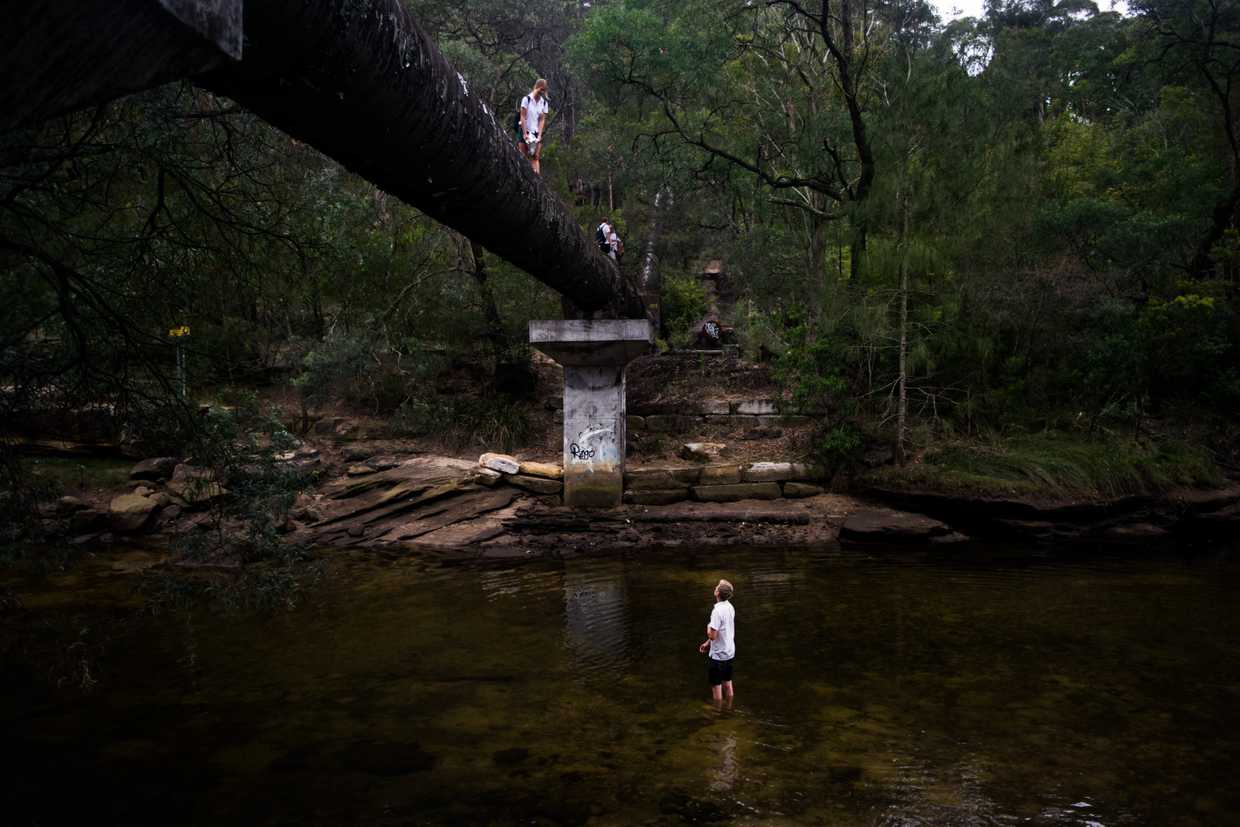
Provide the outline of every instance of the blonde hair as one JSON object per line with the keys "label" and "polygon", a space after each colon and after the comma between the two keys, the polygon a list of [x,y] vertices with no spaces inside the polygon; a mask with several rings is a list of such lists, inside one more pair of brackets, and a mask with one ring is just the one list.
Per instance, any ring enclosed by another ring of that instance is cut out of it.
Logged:
{"label": "blonde hair", "polygon": [[545,78],[540,78],[536,80],[530,94],[532,95],[536,93],[540,88],[544,90],[549,86]]}
{"label": "blonde hair", "polygon": [[727,579],[721,579],[716,588],[719,594],[719,597],[724,600],[729,600],[733,594],[734,590],[733,586]]}

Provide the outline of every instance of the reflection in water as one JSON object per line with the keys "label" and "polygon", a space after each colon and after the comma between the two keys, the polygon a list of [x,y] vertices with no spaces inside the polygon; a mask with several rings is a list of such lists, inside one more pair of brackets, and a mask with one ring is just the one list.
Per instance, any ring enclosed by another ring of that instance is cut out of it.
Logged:
{"label": "reflection in water", "polygon": [[564,573],[563,580],[565,640],[579,678],[616,681],[629,667],[629,631],[631,626],[623,564],[617,561],[594,561],[588,564],[576,560]]}
{"label": "reflection in water", "polygon": [[[0,740],[19,759],[0,785],[6,823],[247,824],[665,823],[980,824],[1227,824],[1240,822],[1240,793],[1230,776],[1240,759],[1240,565],[1232,560],[1007,553],[875,551],[768,550],[524,565],[509,569],[357,564],[296,611],[263,616],[229,615],[174,622],[134,612],[119,622],[115,603],[71,605],[71,589],[43,602],[34,593],[0,625]],[[732,710],[711,707],[699,644],[713,587],[721,575],[736,584],[739,701]],[[68,670],[85,660],[96,681],[88,694],[48,677],[48,662]],[[97,573],[85,562],[81,577],[95,584],[119,576],[102,559]],[[63,796],[64,778],[73,778],[75,795]]]}
{"label": "reflection in water", "polygon": [[735,787],[738,775],[737,752],[737,738],[735,733],[729,732],[717,740],[716,745],[717,758],[715,768],[711,774],[710,789],[716,792],[731,792]]}

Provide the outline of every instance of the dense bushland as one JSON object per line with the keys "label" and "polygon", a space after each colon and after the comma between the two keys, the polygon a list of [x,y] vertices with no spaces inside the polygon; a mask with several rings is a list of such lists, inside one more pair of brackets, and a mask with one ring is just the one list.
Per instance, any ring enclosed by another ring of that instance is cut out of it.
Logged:
{"label": "dense bushland", "polygon": [[[641,0],[452,3],[410,0],[414,13],[502,118],[539,75],[550,79],[552,115],[542,168],[587,231],[609,214],[629,247],[622,267],[637,268],[659,190],[675,195],[658,246],[665,287],[665,343],[683,346],[705,306],[692,278],[706,257],[723,258],[740,297],[731,318],[749,358],[770,358],[794,406],[825,412],[819,458],[847,466],[873,441],[889,442],[902,463],[927,457],[921,474],[933,474],[962,440],[1053,452],[1057,444],[1133,442],[1134,457],[1193,457],[1235,469],[1240,376],[1240,131],[1236,122],[1240,11],[1208,0],[1138,0],[1124,17],[1082,0],[990,0],[986,17],[942,23],[924,2],[810,4]],[[519,445],[529,424],[509,403],[530,389],[523,338],[528,319],[559,315],[559,300],[538,283],[236,107],[186,84],[176,84],[0,137],[0,417],[14,425],[104,411],[136,445],[187,444],[203,427],[192,402],[217,401],[222,386],[288,390],[298,409],[282,414],[295,433],[333,404],[391,418],[413,434],[478,428]],[[1152,486],[1211,478],[1204,471],[1120,476]],[[190,398],[179,399],[177,346],[185,350]],[[1094,490],[1129,489],[1088,475]],[[443,378],[464,371],[477,378],[466,386]],[[15,492],[4,507],[29,511]]]}

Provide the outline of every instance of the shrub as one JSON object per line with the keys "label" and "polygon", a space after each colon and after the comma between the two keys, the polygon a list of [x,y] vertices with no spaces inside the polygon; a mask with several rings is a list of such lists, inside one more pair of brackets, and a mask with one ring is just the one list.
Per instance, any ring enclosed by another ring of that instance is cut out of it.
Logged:
{"label": "shrub", "polygon": [[706,313],[708,309],[705,290],[698,279],[682,274],[668,274],[664,281],[662,295],[662,320],[672,346],[685,347],[692,344],[694,336],[694,326]]}

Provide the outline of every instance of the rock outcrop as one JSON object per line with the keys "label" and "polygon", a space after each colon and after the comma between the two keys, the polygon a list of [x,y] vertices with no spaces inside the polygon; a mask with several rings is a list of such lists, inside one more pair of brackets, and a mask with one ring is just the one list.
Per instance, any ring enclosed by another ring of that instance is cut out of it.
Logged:
{"label": "rock outcrop", "polygon": [[109,524],[111,529],[118,534],[133,534],[142,532],[152,521],[153,517],[160,507],[158,503],[144,496],[136,494],[126,494],[113,498],[109,506]]}

